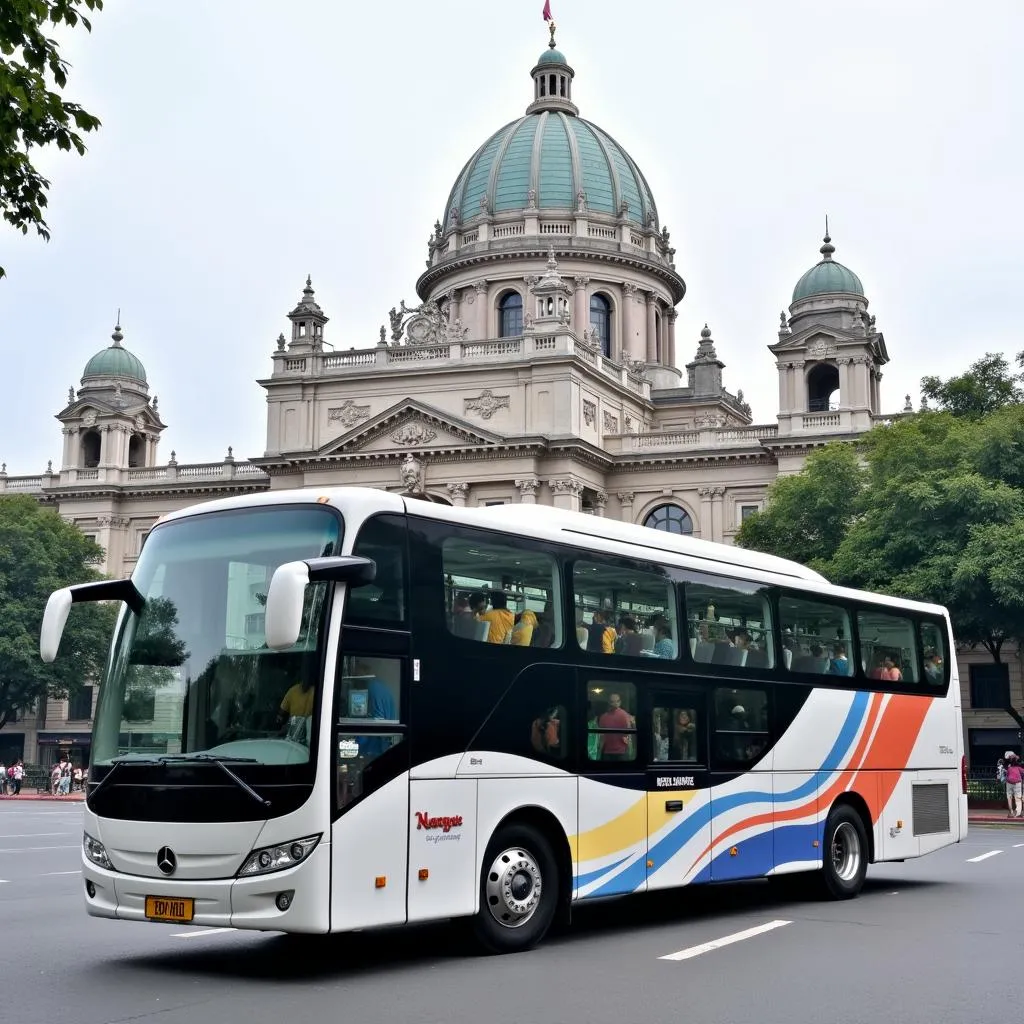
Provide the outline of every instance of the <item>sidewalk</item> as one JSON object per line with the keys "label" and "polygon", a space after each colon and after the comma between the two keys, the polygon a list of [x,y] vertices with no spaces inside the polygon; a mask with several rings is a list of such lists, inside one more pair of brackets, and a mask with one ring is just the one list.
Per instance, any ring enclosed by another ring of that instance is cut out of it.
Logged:
{"label": "sidewalk", "polygon": [[34,792],[23,792],[17,796],[10,795],[0,796],[0,803],[8,801],[37,801],[82,802],[84,799],[84,793],[79,792],[63,796],[56,796],[44,793],[38,794]]}
{"label": "sidewalk", "polygon": [[1024,818],[1010,818],[1007,811],[999,811],[993,809],[969,810],[968,815],[968,825],[996,825],[1024,827]]}

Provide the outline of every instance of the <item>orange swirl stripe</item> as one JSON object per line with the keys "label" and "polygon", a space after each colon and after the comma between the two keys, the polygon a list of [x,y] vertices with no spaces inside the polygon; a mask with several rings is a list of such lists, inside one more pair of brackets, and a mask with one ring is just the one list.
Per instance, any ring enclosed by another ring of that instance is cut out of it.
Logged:
{"label": "orange swirl stripe", "polygon": [[[830,802],[852,782],[862,764],[870,755],[866,749],[885,696],[877,693],[872,696],[865,724],[849,762],[852,767],[844,771],[824,793],[797,807],[777,812],[762,813],[745,819],[731,826],[713,839],[694,861],[687,875],[715,848],[740,831],[759,825],[778,823],[801,818],[810,813],[816,813],[823,802]],[[879,737],[889,716],[888,710],[879,729]],[[873,821],[876,813],[872,807]],[[873,742],[872,750],[877,746]]]}

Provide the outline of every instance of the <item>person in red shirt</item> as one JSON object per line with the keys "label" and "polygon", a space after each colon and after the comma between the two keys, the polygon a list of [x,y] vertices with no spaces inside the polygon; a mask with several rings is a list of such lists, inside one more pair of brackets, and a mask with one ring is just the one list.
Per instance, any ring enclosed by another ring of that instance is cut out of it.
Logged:
{"label": "person in red shirt", "polygon": [[633,737],[626,732],[635,729],[635,718],[622,707],[621,695],[617,693],[610,693],[608,709],[598,718],[598,728],[622,730],[624,732],[611,732],[600,734],[601,759],[608,761],[625,761],[632,760],[631,744]]}

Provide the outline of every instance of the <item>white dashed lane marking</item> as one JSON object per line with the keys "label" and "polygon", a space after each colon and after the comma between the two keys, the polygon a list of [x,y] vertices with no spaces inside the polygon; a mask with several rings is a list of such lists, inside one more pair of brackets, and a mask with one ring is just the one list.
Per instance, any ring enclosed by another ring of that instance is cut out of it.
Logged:
{"label": "white dashed lane marking", "polygon": [[993,850],[975,857],[966,859],[968,863],[977,863],[998,855],[1005,851],[1002,850]]}
{"label": "white dashed lane marking", "polygon": [[764,934],[768,932],[788,925],[793,922],[786,920],[775,920],[768,923],[725,936],[721,938],[697,945],[660,957],[659,960],[680,961],[690,959],[711,951]]}
{"label": "white dashed lane marking", "polygon": [[231,927],[222,927],[220,928],[215,928],[199,929],[192,931],[181,933],[173,933],[171,937],[183,939],[192,939],[207,936],[232,932],[237,930]]}

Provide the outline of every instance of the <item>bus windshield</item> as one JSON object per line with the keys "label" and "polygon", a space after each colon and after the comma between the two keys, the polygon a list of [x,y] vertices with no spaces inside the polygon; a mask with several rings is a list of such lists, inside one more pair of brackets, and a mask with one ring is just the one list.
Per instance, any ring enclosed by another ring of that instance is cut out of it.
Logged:
{"label": "bus windshield", "polygon": [[132,578],[145,603],[140,614],[123,608],[100,692],[94,725],[93,764],[102,765],[117,759],[174,758],[197,754],[269,764],[299,764],[311,761],[312,724],[319,704],[319,685],[325,631],[327,583],[308,586],[299,641],[287,651],[270,651],[264,638],[264,606],[273,571],[284,562],[339,553],[342,534],[341,518],[329,507],[283,506],[197,515],[157,526],[147,539]]}

